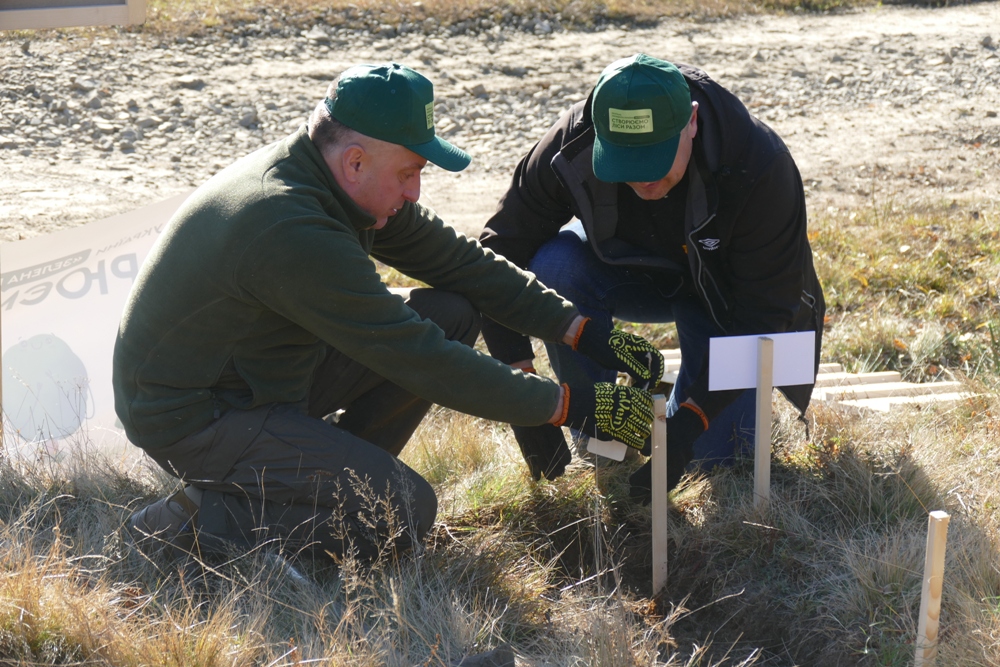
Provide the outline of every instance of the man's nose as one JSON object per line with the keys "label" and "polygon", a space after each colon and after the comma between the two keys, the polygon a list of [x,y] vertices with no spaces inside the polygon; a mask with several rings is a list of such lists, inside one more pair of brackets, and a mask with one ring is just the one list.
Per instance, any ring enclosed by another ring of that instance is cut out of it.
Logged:
{"label": "man's nose", "polygon": [[407,184],[403,192],[403,197],[408,201],[415,203],[418,201],[420,194],[420,189],[421,183],[419,174],[407,181]]}

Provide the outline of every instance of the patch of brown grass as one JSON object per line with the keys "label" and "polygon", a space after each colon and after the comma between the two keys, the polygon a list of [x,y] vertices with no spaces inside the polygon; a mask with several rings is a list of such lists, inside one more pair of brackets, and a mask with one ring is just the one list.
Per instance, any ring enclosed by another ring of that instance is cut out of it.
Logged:
{"label": "patch of brown grass", "polygon": [[49,32],[74,32],[98,36],[114,30],[137,31],[169,38],[196,36],[209,33],[249,30],[285,34],[309,29],[318,24],[389,36],[413,31],[456,33],[488,30],[498,26],[531,31],[537,21],[545,20],[565,29],[590,29],[606,24],[650,25],[665,19],[689,18],[704,20],[764,12],[823,11],[875,5],[875,0],[519,0],[501,3],[494,0],[418,0],[414,1],[340,0],[318,3],[313,0],[277,0],[269,4],[258,0],[150,0],[144,25],[123,28],[72,28],[59,31],[12,31],[0,34],[0,39],[39,39]]}
{"label": "patch of brown grass", "polygon": [[569,27],[591,27],[606,22],[651,23],[663,17],[692,16],[716,17],[757,10],[757,6],[748,0],[709,0],[703,3],[692,0],[612,0],[606,3],[595,0],[517,0],[507,3],[499,3],[492,0],[425,0],[418,2],[384,2],[376,0],[334,0],[320,5],[312,0],[281,0],[264,6],[257,0],[224,0],[208,4],[192,0],[151,0],[145,30],[160,33],[189,33],[215,27],[257,21],[266,16],[275,23],[306,29],[317,23],[361,29],[377,29],[382,26],[419,28],[456,27],[459,31],[485,29],[498,25],[516,26],[530,19],[551,19]]}
{"label": "patch of brown grass", "polygon": [[890,204],[865,210],[828,212],[811,223],[811,238],[817,270],[823,282],[828,308],[828,331],[824,340],[824,355],[828,360],[841,362],[853,370],[901,370],[913,381],[931,380],[958,370],[972,377],[995,378],[1000,371],[1000,320],[997,309],[1000,273],[1000,234],[997,230],[998,211],[942,208],[928,213],[903,213]]}

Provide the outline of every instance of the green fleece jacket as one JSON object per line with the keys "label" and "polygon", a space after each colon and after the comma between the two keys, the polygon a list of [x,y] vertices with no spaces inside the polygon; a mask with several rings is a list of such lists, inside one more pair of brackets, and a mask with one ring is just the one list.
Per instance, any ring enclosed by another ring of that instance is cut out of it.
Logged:
{"label": "green fleece jacket", "polygon": [[463,294],[481,312],[515,330],[550,341],[559,339],[577,312],[574,307],[526,273],[444,224],[432,211],[408,202],[381,231],[372,230],[375,219],[358,208],[336,183],[320,153],[303,129],[236,162],[200,187],[176,213],[143,264],[124,310],[114,352],[113,381],[117,413],[131,442],[143,448],[166,446],[205,427],[226,408],[247,409],[271,403],[305,402],[314,372],[328,344],[407,390],[440,405],[481,417],[523,425],[541,425],[551,417],[558,401],[558,385],[551,380],[524,374],[457,342],[447,340],[439,327],[422,319],[382,282],[372,257],[430,286]]}

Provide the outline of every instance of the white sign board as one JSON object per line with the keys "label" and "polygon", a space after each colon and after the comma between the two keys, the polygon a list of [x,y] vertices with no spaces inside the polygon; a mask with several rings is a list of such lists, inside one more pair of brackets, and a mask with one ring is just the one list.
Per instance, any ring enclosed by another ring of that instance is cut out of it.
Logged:
{"label": "white sign board", "polygon": [[0,4],[0,30],[18,30],[92,26],[105,25],[131,25],[140,24],[145,21],[147,0],[3,0]]}
{"label": "white sign board", "polygon": [[127,442],[115,415],[111,380],[112,354],[125,301],[141,264],[167,222],[188,193],[142,209],[50,235],[0,245],[0,324],[2,328],[2,392],[4,450],[26,454],[42,446],[53,454],[72,445],[124,446]]}
{"label": "white sign board", "polygon": [[772,385],[777,387],[807,384],[815,382],[815,331],[711,338],[709,342],[709,391],[755,388],[757,383],[757,360],[758,340],[762,335],[773,340],[773,374]]}

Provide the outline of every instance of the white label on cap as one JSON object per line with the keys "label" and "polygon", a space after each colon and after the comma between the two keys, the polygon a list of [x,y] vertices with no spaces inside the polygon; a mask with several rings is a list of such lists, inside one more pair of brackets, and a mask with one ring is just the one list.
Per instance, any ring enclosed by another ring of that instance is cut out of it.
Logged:
{"label": "white label on cap", "polygon": [[652,109],[621,110],[621,109],[609,108],[609,127],[610,131],[630,134],[649,133],[653,132]]}
{"label": "white label on cap", "polygon": [[426,119],[427,129],[432,129],[434,126],[434,105],[433,101],[425,105],[425,113]]}

